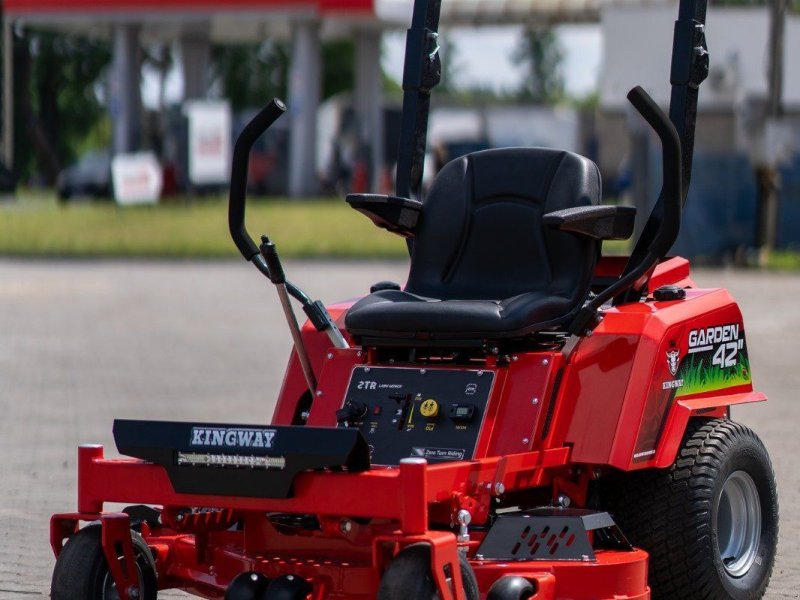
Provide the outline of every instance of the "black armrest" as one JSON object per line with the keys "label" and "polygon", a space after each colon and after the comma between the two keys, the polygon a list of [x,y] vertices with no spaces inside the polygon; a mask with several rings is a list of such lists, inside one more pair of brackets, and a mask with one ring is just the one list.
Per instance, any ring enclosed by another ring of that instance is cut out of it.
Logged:
{"label": "black armrest", "polygon": [[413,237],[422,211],[422,201],[415,200],[393,196],[374,194],[348,194],[345,201],[353,208],[369,217],[377,226],[404,237]]}
{"label": "black armrest", "polygon": [[548,213],[543,216],[543,221],[547,226],[563,231],[584,235],[599,240],[627,240],[633,233],[636,211],[635,207],[621,206],[608,206],[590,206],[576,207]]}

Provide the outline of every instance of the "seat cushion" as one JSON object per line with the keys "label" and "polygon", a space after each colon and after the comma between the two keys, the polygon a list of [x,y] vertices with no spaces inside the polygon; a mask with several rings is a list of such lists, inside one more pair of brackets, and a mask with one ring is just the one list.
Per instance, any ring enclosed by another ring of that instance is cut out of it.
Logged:
{"label": "seat cushion", "polygon": [[598,245],[592,240],[546,227],[542,222],[543,214],[577,206],[591,206],[599,203],[601,187],[598,168],[588,159],[568,152],[546,149],[511,148],[482,151],[451,161],[438,173],[424,202],[423,214],[413,244],[412,259],[406,289],[414,294],[438,299],[501,299],[536,290],[559,296],[571,297],[576,303],[582,301],[590,281]]}
{"label": "seat cushion", "polygon": [[548,295],[541,292],[530,292],[501,300],[441,300],[424,297],[404,291],[387,290],[374,293],[360,300],[346,314],[346,324],[348,331],[355,335],[420,339],[431,339],[514,338],[557,326],[572,316],[574,304],[569,298]]}
{"label": "seat cushion", "polygon": [[494,339],[508,339],[567,325],[586,299],[599,246],[595,240],[549,228],[543,222],[543,214],[577,206],[591,206],[599,203],[601,186],[598,168],[588,159],[568,152],[538,148],[505,148],[474,153],[448,163],[437,175],[423,203],[423,211],[414,236],[408,282],[404,291],[387,290],[374,293],[351,308],[344,323],[351,334],[376,339],[458,340],[476,342]]}

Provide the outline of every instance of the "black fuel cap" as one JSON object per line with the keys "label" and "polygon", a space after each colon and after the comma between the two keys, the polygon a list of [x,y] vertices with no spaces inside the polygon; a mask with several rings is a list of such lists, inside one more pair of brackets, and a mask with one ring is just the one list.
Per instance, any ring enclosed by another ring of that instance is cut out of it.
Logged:
{"label": "black fuel cap", "polygon": [[653,295],[656,301],[673,301],[685,299],[686,295],[686,289],[676,286],[664,286],[656,289]]}
{"label": "black fuel cap", "polygon": [[401,288],[399,284],[391,281],[382,281],[372,285],[370,289],[370,293],[375,293],[379,291],[392,290],[399,291]]}

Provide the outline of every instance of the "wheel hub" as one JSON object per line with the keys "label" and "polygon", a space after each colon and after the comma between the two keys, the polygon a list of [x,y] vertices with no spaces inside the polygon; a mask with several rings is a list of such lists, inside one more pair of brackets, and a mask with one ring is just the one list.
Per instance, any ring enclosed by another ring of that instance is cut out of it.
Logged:
{"label": "wheel hub", "polygon": [[741,577],[747,573],[755,561],[760,541],[762,515],[758,491],[754,481],[746,472],[739,470],[730,474],[724,484],[717,504],[716,517],[717,548],[726,572],[733,577]]}
{"label": "wheel hub", "polygon": [[[109,571],[105,576],[103,584],[103,600],[120,600],[120,594],[112,576]],[[142,574],[140,566],[137,563],[136,567],[137,571],[137,585],[131,586],[128,590],[128,594],[131,600],[138,600],[141,596],[140,592],[142,584]]]}

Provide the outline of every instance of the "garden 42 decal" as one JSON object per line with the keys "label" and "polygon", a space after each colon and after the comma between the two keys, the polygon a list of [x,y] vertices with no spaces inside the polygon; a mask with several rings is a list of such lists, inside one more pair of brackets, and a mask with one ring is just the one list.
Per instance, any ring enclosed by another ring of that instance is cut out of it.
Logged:
{"label": "garden 42 decal", "polygon": [[678,393],[679,397],[698,393],[714,391],[750,383],[749,363],[743,331],[740,322],[689,330],[688,339],[688,348],[687,355],[681,363],[680,370],[683,385]]}
{"label": "garden 42 decal", "polygon": [[642,418],[642,424],[635,444],[632,459],[634,463],[651,460],[657,451],[659,441],[670,413],[670,408],[677,399],[751,384],[747,348],[742,324],[734,322],[691,329],[669,340],[660,359],[664,361],[658,371],[665,379],[656,379],[647,400]]}
{"label": "garden 42 decal", "polygon": [[735,367],[738,362],[737,358],[744,345],[744,338],[740,336],[740,324],[735,324],[692,330],[689,334],[689,354],[713,351],[712,364],[721,368]]}

